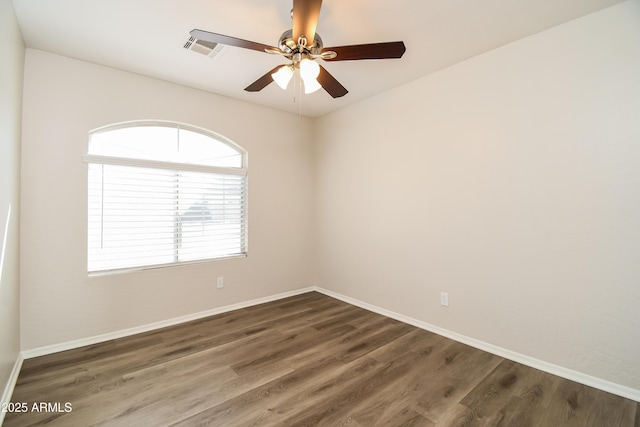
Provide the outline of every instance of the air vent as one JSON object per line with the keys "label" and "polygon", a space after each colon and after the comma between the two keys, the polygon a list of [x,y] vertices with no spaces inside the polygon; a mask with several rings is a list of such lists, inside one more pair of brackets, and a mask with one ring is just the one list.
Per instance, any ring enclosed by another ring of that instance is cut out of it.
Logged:
{"label": "air vent", "polygon": [[192,37],[190,37],[183,47],[188,50],[213,58],[221,52],[224,46],[219,44],[196,39]]}

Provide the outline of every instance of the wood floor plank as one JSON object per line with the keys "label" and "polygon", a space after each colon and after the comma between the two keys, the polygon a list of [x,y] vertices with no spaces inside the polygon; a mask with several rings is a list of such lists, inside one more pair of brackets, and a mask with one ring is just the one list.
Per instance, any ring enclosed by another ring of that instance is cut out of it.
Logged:
{"label": "wood floor plank", "polygon": [[[371,397],[350,405],[348,412],[352,418],[364,425],[417,425],[434,426],[434,423],[415,410],[415,390],[411,375],[400,375],[380,385],[375,394]],[[405,352],[404,355],[411,358],[413,366],[422,365],[431,354],[424,352],[419,353]],[[403,357],[398,356],[397,360]]]}
{"label": "wood floor plank", "polygon": [[[419,336],[427,338],[424,343],[416,343],[410,351],[406,346],[404,352],[398,352],[398,346],[391,344],[381,348],[368,356],[390,363],[402,357],[409,355],[413,360],[411,375],[401,376],[382,385],[375,397],[352,408],[353,417],[360,421],[371,423],[378,422],[382,425],[386,422],[392,422],[398,415],[408,411],[414,412],[420,415],[421,422],[426,425],[433,425],[432,421],[428,419],[427,411],[420,410],[419,405],[426,392],[434,389],[433,384],[429,377],[430,373],[438,369],[450,348],[456,344],[452,341],[443,341],[441,346],[435,347],[431,345],[433,341],[429,335],[420,333]],[[408,334],[397,340],[401,341],[406,338]]]}
{"label": "wood floor plank", "polygon": [[362,328],[358,329],[350,325],[343,325],[346,327],[341,330],[336,327],[323,330],[328,334],[321,345],[309,348],[291,356],[286,359],[294,367],[298,368],[322,358],[333,356],[345,363],[352,359],[351,351],[350,349],[358,347],[361,343],[368,341],[372,335],[376,334],[389,325],[388,319],[378,315],[378,317],[372,317],[368,323],[364,324]]}
{"label": "wood floor plank", "polygon": [[504,360],[476,387],[461,400],[461,403],[470,409],[478,419],[485,419],[499,412],[510,402],[519,400],[514,398],[515,389],[519,384],[521,376],[520,370],[521,365],[511,361]]}
{"label": "wood floor plank", "polygon": [[[349,364],[339,365],[324,375],[318,377],[314,380],[306,381],[298,388],[296,397],[283,399],[271,407],[269,411],[254,419],[248,420],[249,424],[290,425],[286,420],[295,417],[304,416],[315,412],[344,388],[358,384],[376,375],[384,369],[385,365],[369,358],[363,357]],[[345,421],[337,420],[336,425]]]}
{"label": "wood floor plank", "polygon": [[503,359],[496,356],[457,342],[451,342],[445,348],[445,352],[441,354],[436,367],[424,371],[421,376],[423,383],[429,385],[421,387],[417,402],[417,410],[436,423],[447,412],[449,407],[455,405],[477,386]]}
{"label": "wood floor plank", "polygon": [[631,425],[636,414],[633,408],[633,402],[587,386],[569,381],[561,381],[554,395],[550,405],[541,416],[539,426],[544,426],[551,422],[558,426],[595,426],[610,427],[626,425]]}
{"label": "wood floor plank", "polygon": [[457,403],[457,404],[450,406],[434,426],[439,427],[448,427],[452,426],[461,427],[472,427],[482,426],[479,423],[472,410],[464,405]]}
{"label": "wood floor plank", "polygon": [[489,424],[498,425],[511,426],[534,427],[539,426],[539,422],[540,414],[538,409],[536,400],[530,400],[513,395],[509,401],[504,406],[489,417]]}
{"label": "wood floor plank", "polygon": [[305,426],[477,426],[514,425],[521,426],[640,427],[640,404],[527,367],[312,291],[304,294],[111,341],[24,361],[11,401],[32,404],[72,403],[72,412],[54,410],[6,414],[4,426],[160,426]]}
{"label": "wood floor plank", "polygon": [[413,328],[410,332],[400,337],[369,353],[369,356],[381,361],[392,361],[408,351],[416,353],[424,353],[431,354],[436,348],[440,348],[446,343],[447,339],[441,336],[421,329]]}
{"label": "wood floor plank", "polygon": [[201,412],[196,415],[175,424],[175,426],[240,425],[247,425],[247,421],[262,416],[270,411],[274,404],[299,395],[299,390],[304,387],[306,382],[314,380],[325,375],[329,372],[340,367],[341,363],[334,358],[327,358],[305,369],[300,369],[293,372],[227,401]]}
{"label": "wood floor plank", "polygon": [[359,381],[347,384],[337,388],[335,393],[321,404],[314,407],[312,411],[301,413],[286,419],[282,425],[301,426],[317,425],[321,422],[326,425],[330,425],[347,416],[352,408],[371,398],[375,398],[383,384],[386,384],[408,374],[415,362],[414,354],[408,354],[385,366],[377,372],[365,377],[360,377]]}
{"label": "wood floor plank", "polygon": [[593,405],[590,409],[589,414],[588,423],[594,425],[609,426],[630,425],[634,422],[636,413],[636,404],[629,400],[588,387],[588,391],[593,397]]}

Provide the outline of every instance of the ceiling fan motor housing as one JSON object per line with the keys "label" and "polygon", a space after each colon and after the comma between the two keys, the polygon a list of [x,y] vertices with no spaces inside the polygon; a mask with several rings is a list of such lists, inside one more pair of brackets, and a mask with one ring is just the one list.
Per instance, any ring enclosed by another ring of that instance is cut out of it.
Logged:
{"label": "ceiling fan motor housing", "polygon": [[293,32],[291,29],[284,32],[281,36],[278,43],[278,47],[284,52],[291,55],[298,53],[304,54],[305,53],[313,55],[319,55],[323,48],[323,44],[322,39],[317,32],[314,37],[314,42],[312,46],[308,46],[305,44],[300,44],[297,40],[293,40]]}

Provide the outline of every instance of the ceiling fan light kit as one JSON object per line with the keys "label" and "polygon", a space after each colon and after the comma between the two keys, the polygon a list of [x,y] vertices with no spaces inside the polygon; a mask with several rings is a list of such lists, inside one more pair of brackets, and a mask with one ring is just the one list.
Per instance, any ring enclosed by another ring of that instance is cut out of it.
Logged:
{"label": "ceiling fan light kit", "polygon": [[284,65],[279,68],[277,72],[271,74],[272,79],[276,82],[276,84],[284,90],[286,90],[290,81],[294,74],[294,70],[293,66],[289,65]]}
{"label": "ceiling fan light kit", "polygon": [[232,46],[274,54],[280,55],[290,60],[290,64],[279,66],[266,74],[244,89],[250,92],[258,92],[274,81],[285,91],[295,71],[299,70],[300,76],[304,84],[306,94],[312,93],[322,88],[334,98],[342,97],[348,93],[347,89],[343,86],[324,68],[316,60],[332,61],[401,58],[406,50],[403,41],[344,46],[324,49],[322,38],[315,32],[323,0],[294,0],[292,12],[293,28],[283,33],[280,38],[277,47],[270,46],[233,37],[195,29],[190,32],[192,38],[206,42]]}

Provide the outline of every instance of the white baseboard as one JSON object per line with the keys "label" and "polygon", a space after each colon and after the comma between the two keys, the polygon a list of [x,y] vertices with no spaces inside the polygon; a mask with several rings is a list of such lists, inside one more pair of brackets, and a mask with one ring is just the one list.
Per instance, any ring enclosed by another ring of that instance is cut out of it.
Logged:
{"label": "white baseboard", "polygon": [[[0,403],[7,403],[11,402],[11,398],[16,385],[23,361],[24,360],[22,354],[18,354],[17,360],[15,362],[11,373],[0,400]],[[4,420],[5,412],[0,411],[0,426],[2,425]]]}
{"label": "white baseboard", "polygon": [[22,358],[28,359],[95,344],[167,327],[211,316],[278,300],[313,291],[315,288],[309,287],[262,298],[252,300],[179,317],[123,330],[67,342],[22,351]]}
{"label": "white baseboard", "polygon": [[400,321],[454,340],[539,370],[588,386],[629,399],[640,402],[640,390],[634,389],[556,365],[519,353],[459,334],[401,314],[396,313],[332,291],[318,287],[314,287],[315,291],[384,316]]}

